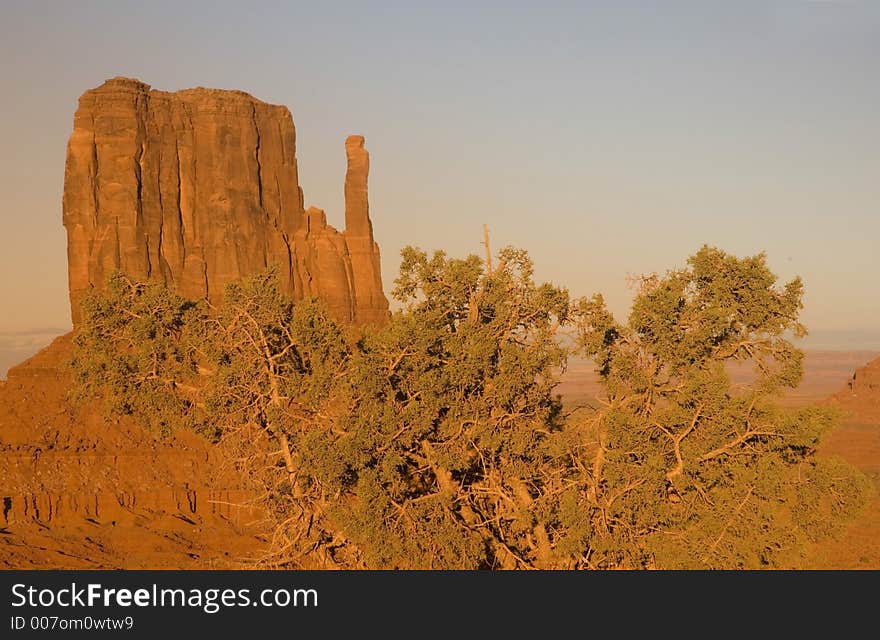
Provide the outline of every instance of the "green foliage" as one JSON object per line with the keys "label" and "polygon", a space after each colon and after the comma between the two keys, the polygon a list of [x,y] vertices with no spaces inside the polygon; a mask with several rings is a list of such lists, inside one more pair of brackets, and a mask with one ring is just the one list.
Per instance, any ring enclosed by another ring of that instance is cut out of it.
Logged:
{"label": "green foliage", "polygon": [[147,427],[163,435],[180,426],[193,426],[193,389],[188,383],[195,373],[195,362],[188,338],[198,306],[155,284],[135,283],[119,272],[109,277],[105,294],[92,292],[82,302],[82,321],[74,340],[75,350],[73,368],[78,399],[102,396],[113,413],[138,415]]}
{"label": "green foliage", "polygon": [[553,338],[557,327],[568,319],[568,294],[562,289],[533,283],[531,263],[523,251],[502,250],[498,269],[486,274],[478,258],[449,259],[440,251],[430,258],[419,250],[407,249],[394,295],[406,305],[385,329],[363,340],[346,380],[349,410],[339,423],[343,431],[323,447],[339,452],[345,462],[345,473],[327,479],[333,489],[351,495],[332,510],[334,524],[361,550],[364,566],[418,568],[467,568],[522,565],[534,562],[539,552],[533,529],[538,525],[532,502],[543,490],[543,478],[550,456],[546,446],[552,432],[561,428],[558,402],[553,396],[554,370],[563,364],[565,353]]}
{"label": "green foliage", "polygon": [[276,271],[271,270],[227,287],[222,306],[201,318],[198,349],[212,378],[205,391],[206,403],[210,414],[222,418],[214,423],[222,432],[242,423],[256,425],[276,439],[299,431],[302,424],[310,424],[332,390],[334,378],[343,368],[348,357],[348,345],[339,326],[328,317],[323,307],[314,300],[305,300],[295,305],[280,294]]}
{"label": "green foliage", "polygon": [[[596,431],[600,446],[594,471],[597,486],[595,505],[608,520],[601,531],[612,541],[605,565],[679,567],[748,568],[796,565],[808,542],[827,532],[827,524],[858,508],[865,497],[861,479],[855,471],[842,469],[834,481],[827,471],[831,463],[814,457],[820,436],[834,423],[830,411],[815,408],[794,412],[778,408],[772,399],[785,387],[796,387],[800,380],[803,356],[786,337],[805,334],[797,319],[804,287],[798,278],[779,288],[762,255],[739,259],[706,246],[689,260],[689,268],[643,279],[626,325],[615,322],[599,296],[581,304],[581,345],[598,364],[610,403],[598,417]],[[737,360],[754,365],[754,381],[743,385],[731,384],[728,364]],[[810,507],[832,493],[840,498],[834,511],[810,516]]]}
{"label": "green foliage", "polygon": [[[177,427],[193,428],[218,441],[230,458],[254,482],[275,525],[274,565],[356,568],[659,568],[797,566],[806,544],[828,534],[859,507],[865,494],[864,479],[844,464],[815,459],[816,444],[834,420],[826,409],[782,410],[773,397],[800,380],[802,355],[788,339],[805,333],[797,318],[804,288],[798,279],[779,288],[762,255],[742,260],[705,247],[691,258],[686,269],[644,279],[627,324],[619,324],[599,297],[571,302],[566,289],[534,282],[532,263],[524,251],[504,248],[491,272],[475,255],[460,260],[407,247],[393,293],[403,306],[384,326],[363,330],[338,325],[318,300],[288,301],[281,293],[273,269],[228,287],[219,306],[185,301],[159,286],[133,283],[117,273],[104,294],[86,299],[74,364],[82,395],[104,395],[113,410],[133,414],[161,433]],[[606,389],[607,406],[585,419],[565,418],[553,389],[569,355],[556,334],[568,325],[578,329],[579,347],[594,359]],[[740,387],[731,384],[728,363],[752,363],[754,382]]]}

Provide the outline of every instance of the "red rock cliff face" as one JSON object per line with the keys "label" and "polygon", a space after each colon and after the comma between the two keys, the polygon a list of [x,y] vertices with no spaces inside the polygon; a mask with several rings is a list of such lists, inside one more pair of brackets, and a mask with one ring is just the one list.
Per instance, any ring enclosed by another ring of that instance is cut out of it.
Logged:
{"label": "red rock cliff face", "polygon": [[74,324],[79,321],[79,302],[88,289],[104,287],[108,274],[117,268],[137,279],[158,281],[175,288],[184,296],[219,301],[226,284],[277,264],[284,289],[294,300],[313,295],[324,299],[338,319],[355,323],[380,322],[388,317],[388,303],[382,291],[379,249],[373,238],[367,202],[368,155],[359,135],[345,141],[349,164],[345,185],[347,229],[342,233],[327,225],[323,210],[304,210],[302,191],[298,182],[294,125],[287,107],[266,104],[243,92],[197,88],[171,93],[153,90],[138,80],[115,78],[81,95],[67,152],[62,215],[68,236],[69,285]]}

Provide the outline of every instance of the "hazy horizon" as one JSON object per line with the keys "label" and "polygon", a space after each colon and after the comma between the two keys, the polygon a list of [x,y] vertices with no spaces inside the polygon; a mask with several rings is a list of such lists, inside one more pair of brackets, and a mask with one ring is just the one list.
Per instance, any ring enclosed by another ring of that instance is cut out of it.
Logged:
{"label": "hazy horizon", "polygon": [[760,2],[587,2],[576,6],[485,3],[416,7],[409,3],[302,5],[187,4],[170,10],[168,4],[5,2],[0,9],[0,78],[6,97],[0,131],[6,151],[0,158],[0,191],[4,208],[0,230],[0,378],[13,357],[70,328],[65,232],[60,221],[65,149],[79,95],[116,75],[136,77],[163,91],[198,86],[241,89],[265,101],[289,106],[296,126],[299,170],[306,203],[326,209],[330,224],[343,226],[344,137],[362,133],[371,154],[370,207],[376,238],[381,248],[384,289],[391,292],[402,246],[410,244],[455,254],[481,253],[482,223],[488,224],[494,250],[510,244],[527,249],[535,260],[537,277],[567,286],[575,296],[603,292],[613,312],[624,316],[631,298],[627,275],[677,268],[705,242],[741,256],[766,251],[771,268],[784,280],[800,274],[807,284],[803,320],[812,333],[801,345],[809,349],[880,350],[880,126],[880,86],[874,78],[880,47],[880,2],[771,0]]}

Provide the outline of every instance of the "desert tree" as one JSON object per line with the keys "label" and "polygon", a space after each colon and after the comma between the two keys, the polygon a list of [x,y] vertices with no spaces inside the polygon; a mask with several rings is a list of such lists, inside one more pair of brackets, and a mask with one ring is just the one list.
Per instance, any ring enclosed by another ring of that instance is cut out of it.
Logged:
{"label": "desert tree", "polygon": [[276,270],[272,269],[227,286],[222,303],[199,319],[197,349],[212,374],[204,390],[205,406],[217,438],[230,460],[260,491],[257,500],[271,520],[274,539],[266,564],[277,564],[279,557],[300,566],[335,566],[323,549],[334,538],[319,526],[329,498],[313,480],[303,457],[309,452],[303,443],[311,431],[333,426],[337,406],[335,392],[346,372],[351,355],[351,341],[318,300],[306,299],[294,303],[280,293]]}
{"label": "desert tree", "polygon": [[[780,391],[797,386],[801,378],[803,354],[791,341],[806,334],[799,320],[804,286],[798,277],[780,286],[762,254],[742,259],[705,246],[689,259],[686,268],[643,278],[626,323],[618,323],[608,311],[601,296],[582,301],[578,309],[581,347],[595,361],[605,389],[606,405],[591,419],[596,445],[588,471],[589,483],[586,505],[592,514],[597,566],[747,568],[797,566],[808,542],[826,533],[828,523],[839,522],[863,502],[865,480],[842,464],[815,457],[820,436],[833,424],[833,412],[813,407],[793,412],[778,406]],[[730,377],[734,362],[754,369],[748,382],[734,385]]]}
{"label": "desert tree", "polygon": [[131,415],[160,437],[182,427],[194,430],[220,445],[225,466],[242,475],[256,491],[255,501],[265,510],[277,539],[272,549],[287,548],[313,517],[300,468],[300,452],[292,443],[307,425],[319,423],[337,379],[343,374],[350,349],[341,329],[317,300],[305,299],[295,305],[281,294],[274,268],[227,286],[221,303],[214,306],[203,300],[189,302],[161,284],[136,282],[119,272],[109,277],[105,291],[94,291],[84,299],[82,320],[77,326],[72,364],[78,399],[104,398],[111,413]]}
{"label": "desert tree", "polygon": [[183,426],[195,427],[196,405],[199,401],[197,363],[192,347],[191,331],[199,314],[199,305],[184,299],[160,284],[136,282],[121,272],[114,272],[109,277],[104,292],[92,291],[82,300],[82,319],[75,332],[72,368],[75,384],[75,398],[80,399],[103,397],[112,413],[136,415],[145,426],[160,434],[167,434],[175,428]]}
{"label": "desert tree", "polygon": [[561,426],[559,399],[553,394],[558,369],[564,364],[565,351],[556,341],[556,331],[568,320],[569,298],[565,289],[533,282],[533,266],[525,251],[502,249],[491,273],[477,256],[460,259],[407,247],[393,294],[404,306],[383,330],[366,336],[357,350],[346,383],[347,410],[337,432],[326,431],[318,449],[332,465],[315,460],[315,476],[344,496],[332,511],[333,525],[348,543],[352,561],[359,566],[412,568],[551,567],[551,537],[540,517],[542,497],[553,474],[549,443]]}

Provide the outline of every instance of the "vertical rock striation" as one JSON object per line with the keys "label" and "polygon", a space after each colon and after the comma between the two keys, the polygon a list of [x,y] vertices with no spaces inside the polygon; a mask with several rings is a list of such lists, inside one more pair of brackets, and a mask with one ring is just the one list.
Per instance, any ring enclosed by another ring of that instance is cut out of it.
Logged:
{"label": "vertical rock striation", "polygon": [[70,295],[74,324],[79,321],[79,301],[89,288],[103,288],[108,274],[117,268],[137,279],[160,281],[188,297],[219,301],[226,284],[276,264],[283,288],[294,300],[313,295],[324,298],[337,319],[354,323],[379,322],[388,317],[388,303],[382,291],[378,247],[374,241],[367,203],[368,156],[360,136],[351,136],[346,143],[349,165],[346,181],[346,229],[342,234],[328,225],[322,210],[305,208],[298,180],[294,125],[287,107],[266,104],[243,92],[197,88],[173,93],[158,91],[135,79],[115,78],[81,95],[67,152],[62,216],[67,230]]}

